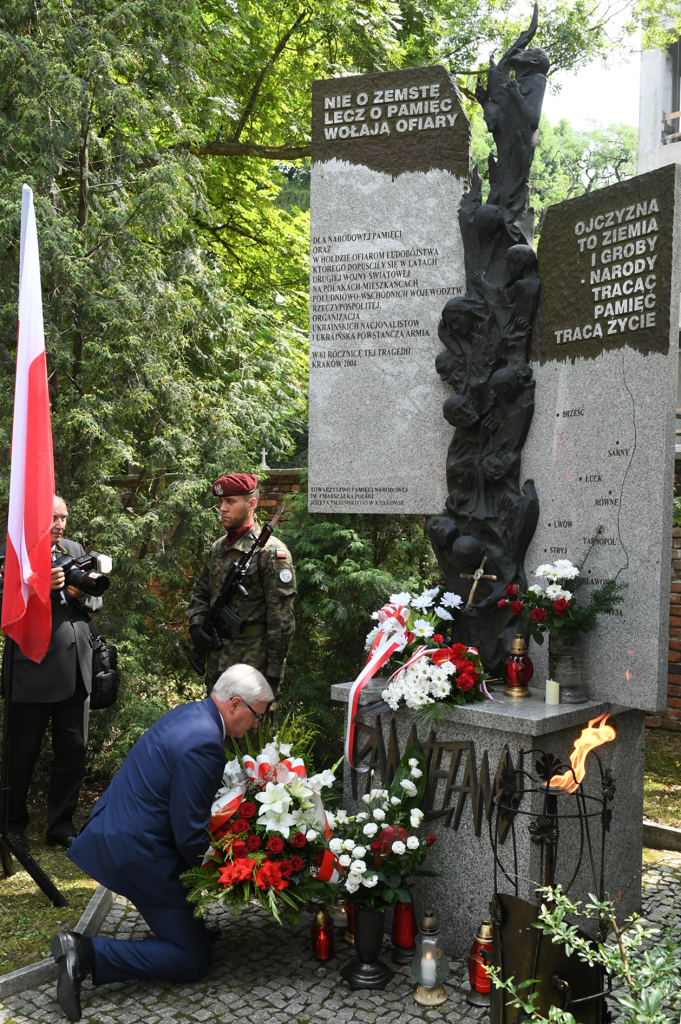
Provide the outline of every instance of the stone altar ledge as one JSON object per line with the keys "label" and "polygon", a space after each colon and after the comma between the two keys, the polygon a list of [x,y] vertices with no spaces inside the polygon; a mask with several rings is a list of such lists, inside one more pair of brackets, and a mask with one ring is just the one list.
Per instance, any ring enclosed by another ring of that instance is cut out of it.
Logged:
{"label": "stone altar ledge", "polygon": [[[446,718],[463,726],[473,726],[532,736],[546,735],[573,726],[581,726],[589,720],[606,713],[615,714],[629,710],[623,706],[603,701],[590,701],[576,705],[547,705],[538,691],[528,698],[505,698],[500,695],[497,699],[505,703],[488,702],[463,705],[452,711],[446,711]],[[360,695],[360,706],[375,701],[385,686],[385,681],[373,679]],[[331,700],[338,702],[347,703],[352,683],[331,685]]]}

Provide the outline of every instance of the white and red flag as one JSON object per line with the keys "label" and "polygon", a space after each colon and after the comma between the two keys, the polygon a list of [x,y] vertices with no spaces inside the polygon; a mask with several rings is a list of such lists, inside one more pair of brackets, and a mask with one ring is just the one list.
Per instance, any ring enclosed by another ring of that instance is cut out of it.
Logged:
{"label": "white and red flag", "polygon": [[36,662],[43,660],[49,645],[52,621],[50,594],[51,576],[51,529],[53,518],[54,475],[53,452],[42,307],[38,241],[32,190],[24,183],[22,201],[18,330],[7,545],[1,625],[4,632],[16,642],[25,656]]}

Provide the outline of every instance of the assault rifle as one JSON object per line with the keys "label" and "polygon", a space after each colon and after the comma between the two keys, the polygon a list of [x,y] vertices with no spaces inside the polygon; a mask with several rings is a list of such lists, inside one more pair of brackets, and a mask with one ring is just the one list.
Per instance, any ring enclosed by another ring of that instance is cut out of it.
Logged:
{"label": "assault rifle", "polygon": [[[221,649],[224,645],[219,632],[219,626],[227,626],[237,632],[243,632],[245,621],[227,606],[237,592],[244,596],[249,596],[243,582],[251,562],[256,553],[267,544],[284,509],[283,503],[271,519],[266,522],[258,536],[254,538],[251,548],[243,553],[237,561],[233,562],[202,626],[215,640],[215,650]],[[185,648],[189,662],[200,677],[206,674],[206,661],[205,654],[195,648]]]}

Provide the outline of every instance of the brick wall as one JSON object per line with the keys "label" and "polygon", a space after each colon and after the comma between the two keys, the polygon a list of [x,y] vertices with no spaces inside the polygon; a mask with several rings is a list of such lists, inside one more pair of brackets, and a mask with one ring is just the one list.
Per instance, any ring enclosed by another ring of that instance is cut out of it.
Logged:
{"label": "brick wall", "polygon": [[[681,527],[674,527],[672,533],[671,589],[670,600],[669,640],[667,690],[667,708],[665,712],[646,718],[646,725],[655,728],[661,728],[672,731],[681,731]],[[681,496],[681,463],[678,453],[675,466],[674,489],[675,496]]]}
{"label": "brick wall", "polygon": [[271,469],[266,471],[266,477],[259,478],[261,493],[259,507],[272,513],[281,503],[284,496],[289,493],[300,491],[300,469]]}

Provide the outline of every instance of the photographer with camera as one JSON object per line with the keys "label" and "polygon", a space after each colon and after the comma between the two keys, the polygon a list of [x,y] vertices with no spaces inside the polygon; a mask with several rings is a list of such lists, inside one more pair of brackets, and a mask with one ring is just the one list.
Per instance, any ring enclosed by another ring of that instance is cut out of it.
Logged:
{"label": "photographer with camera", "polygon": [[88,612],[97,612],[102,606],[101,594],[108,585],[108,578],[92,570],[82,545],[64,538],[68,510],[63,500],[55,495],[51,534],[53,562],[51,588],[52,628],[49,648],[41,663],[33,662],[14,646],[12,709],[9,742],[9,831],[19,843],[28,849],[25,831],[29,821],[27,795],[45,731],[51,720],[52,757],[47,806],[47,845],[69,848],[77,834],[73,821],[85,767],[92,671],[92,646]]}

